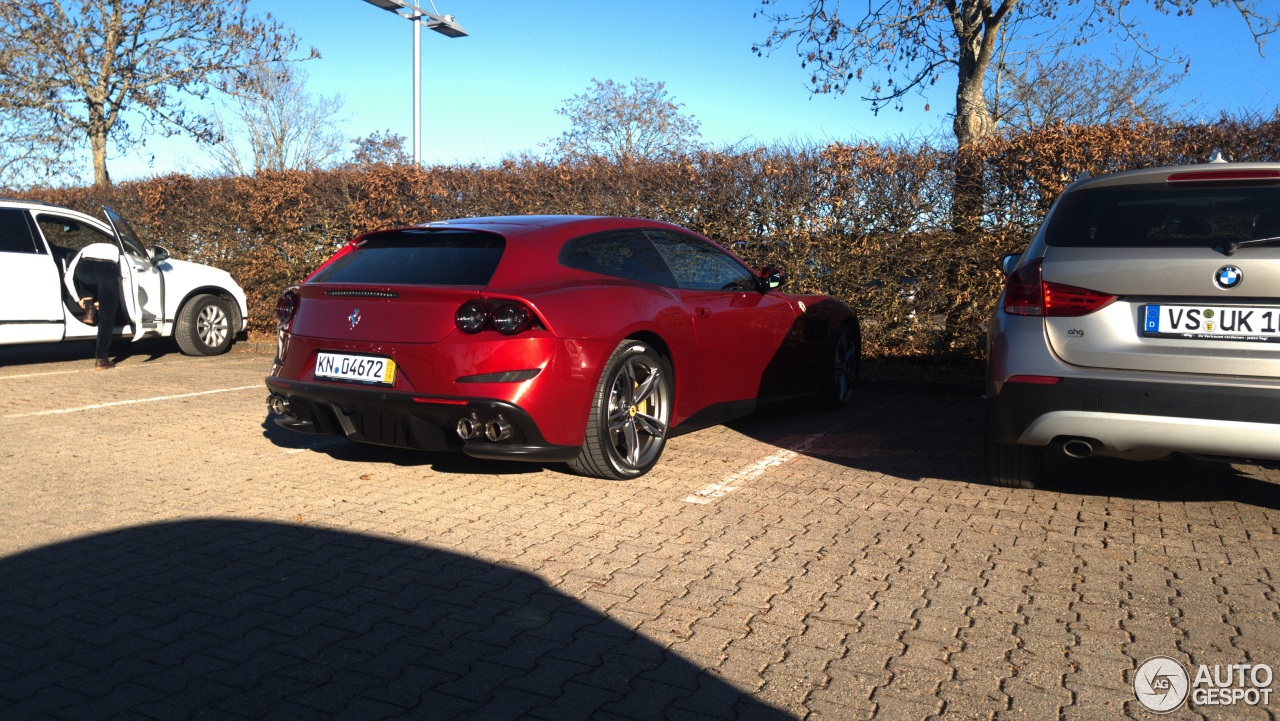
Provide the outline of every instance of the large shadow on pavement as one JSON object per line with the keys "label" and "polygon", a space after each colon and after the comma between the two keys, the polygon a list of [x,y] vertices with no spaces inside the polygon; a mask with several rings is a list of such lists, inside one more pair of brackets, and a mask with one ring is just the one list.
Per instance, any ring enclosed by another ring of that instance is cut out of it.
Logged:
{"label": "large shadow on pavement", "polygon": [[0,719],[58,718],[375,719],[788,719],[785,715],[521,571],[436,549],[367,536],[306,527],[231,520],[201,520],[136,527],[58,544],[0,559]]}
{"label": "large shadow on pavement", "polygon": [[[7,346],[0,346],[0,367],[30,365],[85,360],[92,362],[94,358],[94,344],[92,340],[75,340],[58,343],[53,343]],[[131,359],[146,362],[180,352],[174,340],[165,338],[147,339],[134,343],[127,339],[121,338],[112,342],[109,356],[116,364]]]}
{"label": "large shadow on pavement", "polygon": [[728,424],[732,429],[757,440],[838,465],[913,482],[929,478],[973,483],[980,479],[981,460],[977,441],[969,437],[981,414],[981,406],[971,396],[952,393],[908,393],[897,390],[873,390],[861,386],[849,407],[839,411],[824,410],[808,402],[778,406]]}
{"label": "large shadow on pavement", "polygon": [[1280,511],[1280,485],[1270,480],[1280,475],[1273,470],[1215,462],[1205,462],[1177,455],[1163,460],[1137,462],[1103,457],[1073,459],[1054,453],[1046,453],[1039,489],[1056,492],[1143,500],[1186,503],[1231,501]]}
{"label": "large shadow on pavement", "polygon": [[[803,406],[786,407],[731,423],[730,427],[750,437],[855,470],[876,473],[905,482],[918,482],[929,479],[970,483],[982,483],[982,446],[983,402],[977,392],[945,386],[932,390],[895,383],[863,386],[848,410],[823,411]],[[1206,502],[1233,501],[1280,511],[1280,474],[1247,466],[1200,462],[1180,456],[1158,461],[1137,462],[1106,458],[1070,459],[1058,453],[1047,452],[1039,489],[1052,492],[1172,502]],[[993,489],[999,493],[1035,493],[1019,489]]]}

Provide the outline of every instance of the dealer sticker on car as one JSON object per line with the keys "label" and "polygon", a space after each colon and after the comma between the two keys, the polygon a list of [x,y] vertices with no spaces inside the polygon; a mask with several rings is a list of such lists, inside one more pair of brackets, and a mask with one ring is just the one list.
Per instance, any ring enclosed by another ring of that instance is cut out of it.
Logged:
{"label": "dealer sticker on car", "polygon": [[1280,341],[1280,308],[1268,307],[1156,305],[1146,305],[1144,311],[1142,328],[1144,336],[1243,341]]}
{"label": "dealer sticker on car", "polygon": [[385,385],[393,385],[396,368],[394,361],[388,358],[359,355],[352,355],[321,352],[317,356],[314,374],[316,378],[333,379]]}

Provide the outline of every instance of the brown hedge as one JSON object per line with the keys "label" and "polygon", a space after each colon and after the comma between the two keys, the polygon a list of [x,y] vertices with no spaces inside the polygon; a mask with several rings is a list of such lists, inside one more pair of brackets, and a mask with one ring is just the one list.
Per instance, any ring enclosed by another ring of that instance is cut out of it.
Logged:
{"label": "brown hedge", "polygon": [[1057,126],[1031,133],[1003,136],[965,152],[978,154],[985,166],[983,233],[958,236],[950,230],[951,187],[957,152],[921,143],[865,143],[707,152],[666,162],[621,166],[600,162],[558,166],[533,159],[509,160],[495,166],[371,166],[229,178],[168,175],[106,188],[34,189],[25,195],[92,212],[107,203],[128,216],[146,242],[166,246],[175,257],[213,264],[231,271],[249,294],[252,331],[271,331],[275,298],[351,237],[376,228],[468,216],[545,213],[624,215],[659,218],[692,228],[730,247],[755,266],[776,265],[788,271],[790,289],[828,292],[853,304],[863,318],[865,351],[874,356],[938,356],[968,361],[980,357],[979,340],[1002,283],[998,258],[1021,249],[1061,190],[1083,170],[1096,174],[1156,165],[1202,162],[1218,147],[1233,160],[1276,160],[1280,149],[1280,118],[1224,118],[1208,125],[1158,126],[1137,123],[1108,126]]}

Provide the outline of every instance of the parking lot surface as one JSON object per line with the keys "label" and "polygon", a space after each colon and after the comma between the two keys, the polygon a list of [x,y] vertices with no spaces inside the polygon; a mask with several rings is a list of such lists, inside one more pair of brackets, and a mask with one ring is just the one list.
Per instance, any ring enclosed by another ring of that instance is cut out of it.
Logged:
{"label": "parking lot surface", "polygon": [[[870,385],[847,412],[790,408],[678,437],[653,472],[632,482],[609,482],[572,475],[563,467],[500,463],[358,445],[339,439],[291,434],[270,423],[263,401],[270,354],[238,352],[215,358],[188,358],[163,344],[130,349],[115,371],[94,372],[87,353],[62,349],[0,350],[0,718],[427,719],[1064,719],[1155,718],[1134,695],[1134,670],[1154,655],[1196,665],[1265,664],[1280,670],[1280,472],[1256,466],[1052,460],[1044,490],[1000,489],[979,484],[981,402],[976,392],[934,392]],[[1280,697],[1265,704],[1183,704],[1166,718],[1276,718]]]}

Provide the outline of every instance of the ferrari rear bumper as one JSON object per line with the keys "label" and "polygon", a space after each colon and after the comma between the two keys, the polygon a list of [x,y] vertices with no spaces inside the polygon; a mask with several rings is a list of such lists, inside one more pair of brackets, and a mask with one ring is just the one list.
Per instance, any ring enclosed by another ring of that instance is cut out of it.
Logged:
{"label": "ferrari rear bumper", "polygon": [[[551,462],[567,461],[579,455],[580,447],[549,444],[528,412],[514,404],[487,398],[441,397],[358,387],[346,388],[325,384],[291,381],[273,377],[266,380],[270,391],[269,406],[276,410],[275,424],[299,432],[339,436],[358,442],[428,451],[459,451],[480,458]],[[494,440],[487,438],[482,430],[488,427],[495,429]]]}

